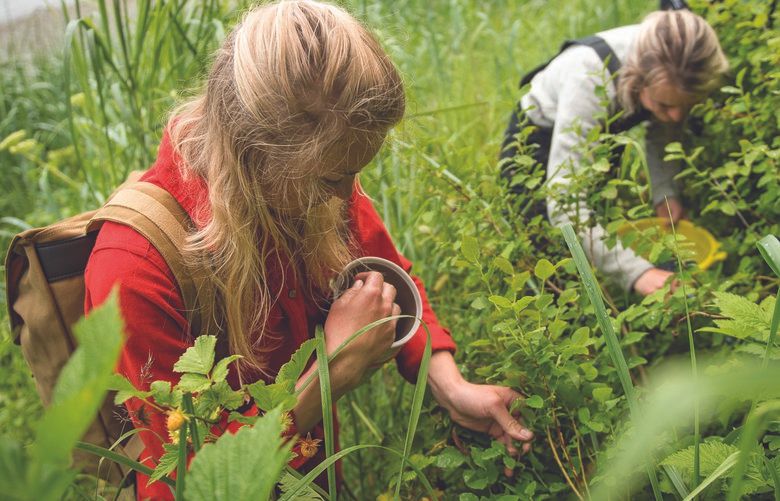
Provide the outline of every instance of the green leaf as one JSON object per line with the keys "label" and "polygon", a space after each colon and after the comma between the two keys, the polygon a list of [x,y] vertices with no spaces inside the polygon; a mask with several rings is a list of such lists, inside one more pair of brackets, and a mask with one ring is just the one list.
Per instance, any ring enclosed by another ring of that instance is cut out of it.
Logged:
{"label": "green leaf", "polygon": [[769,334],[772,315],[775,304],[774,298],[768,298],[759,306],[742,296],[725,292],[717,291],[713,293],[715,297],[715,305],[723,316],[729,319],[715,319],[716,328],[708,327],[699,330],[705,332],[716,332],[742,339],[749,337],[761,341],[766,340]]}
{"label": "green leaf", "polygon": [[116,291],[114,289],[102,306],[94,310],[74,326],[78,347],[62,370],[53,391],[52,404],[36,427],[36,438],[33,450],[36,458],[43,463],[65,465],[70,463],[70,452],[93,421],[109,387],[117,382],[113,375],[123,340],[122,330],[123,326],[119,311]]}
{"label": "green leaf", "polygon": [[172,391],[170,382],[166,381],[155,381],[150,384],[150,392],[152,397],[159,406],[178,407],[181,405],[182,397],[182,392],[179,388]]}
{"label": "green leaf", "polygon": [[112,374],[109,390],[116,391],[114,399],[115,405],[120,405],[129,399],[134,397],[145,398],[149,396],[151,392],[146,392],[136,389],[128,379],[118,374]]}
{"label": "green leaf", "polygon": [[[321,501],[324,499],[310,486],[308,485],[303,487],[301,491],[297,492],[295,496],[296,501]],[[279,486],[282,493],[286,493],[294,487],[298,482],[300,480],[288,472],[285,472],[280,481]],[[315,483],[310,485],[316,485]]]}
{"label": "green leaf", "polygon": [[514,271],[513,267],[509,260],[501,256],[499,256],[494,259],[493,263],[496,268],[509,275],[513,275]]}
{"label": "green leaf", "polygon": [[535,267],[534,271],[534,275],[541,280],[545,280],[554,274],[555,268],[549,260],[543,258],[538,261]]}
{"label": "green leaf", "polygon": [[205,375],[193,373],[186,373],[182,375],[176,388],[183,392],[190,392],[194,393],[203,391],[211,386],[211,382]]}
{"label": "green leaf", "polygon": [[164,452],[155,468],[153,473],[149,478],[149,483],[155,482],[168,475],[175,470],[178,462],[179,448],[178,444],[167,443],[163,443]]}
{"label": "green leaf", "polygon": [[269,410],[279,406],[285,411],[290,410],[294,407],[297,401],[296,396],[285,390],[285,385],[281,385],[275,384],[267,385],[261,380],[260,380],[245,387],[253,398],[258,408],[262,410]]}
{"label": "green leaf", "polygon": [[463,255],[466,260],[473,264],[478,264],[479,254],[479,244],[476,238],[468,236],[463,239],[461,243],[461,251]]}
{"label": "green leaf", "polygon": [[213,370],[211,379],[215,382],[220,382],[225,380],[228,374],[229,364],[243,357],[239,355],[231,355],[218,361]]}
{"label": "green leaf", "polygon": [[574,344],[578,346],[586,346],[589,340],[590,328],[585,326],[579,328],[573,333],[571,341]]}
{"label": "green leaf", "polygon": [[490,302],[500,309],[506,309],[512,307],[512,301],[502,296],[497,295],[493,295],[488,298]]}
{"label": "green leaf", "polygon": [[608,387],[598,387],[593,390],[593,396],[595,400],[600,402],[604,402],[612,398],[612,389]]}
{"label": "green leaf", "polygon": [[524,402],[526,406],[531,408],[538,409],[542,408],[544,404],[544,401],[541,396],[537,395],[533,395],[527,398],[526,398]]}
{"label": "green leaf", "polygon": [[204,335],[196,338],[194,345],[186,350],[185,352],[175,364],[172,370],[182,373],[192,373],[204,375],[208,375],[213,365],[215,354],[216,337],[211,335]]}
{"label": "green leaf", "polygon": [[[702,475],[707,476],[713,472],[731,455],[740,449],[736,446],[724,443],[722,442],[714,440],[700,443],[700,470]],[[666,457],[661,464],[675,467],[686,475],[690,475],[692,471],[694,456],[694,446],[690,446]]]}
{"label": "green leaf", "polygon": [[435,465],[440,468],[445,469],[451,469],[456,468],[463,464],[466,460],[466,457],[459,450],[452,446],[448,446],[443,449],[436,457]]}
{"label": "green leaf", "polygon": [[305,369],[316,346],[316,339],[309,339],[300,345],[289,361],[284,364],[280,369],[275,380],[275,384],[284,385],[287,391],[291,393],[294,392],[296,383]]}
{"label": "green leaf", "polygon": [[282,430],[281,409],[275,409],[258,419],[253,427],[244,426],[235,434],[223,434],[214,444],[206,444],[194,458],[191,464],[185,491],[185,498],[189,501],[223,501],[243,499],[253,499],[262,500],[269,499],[286,463],[290,458],[290,450],[293,445],[292,440],[285,444],[281,436]]}
{"label": "green leaf", "polygon": [[231,410],[235,409],[244,404],[244,392],[233,390],[225,380],[215,384],[201,393],[198,400],[199,405],[212,411],[218,407],[222,407]]}

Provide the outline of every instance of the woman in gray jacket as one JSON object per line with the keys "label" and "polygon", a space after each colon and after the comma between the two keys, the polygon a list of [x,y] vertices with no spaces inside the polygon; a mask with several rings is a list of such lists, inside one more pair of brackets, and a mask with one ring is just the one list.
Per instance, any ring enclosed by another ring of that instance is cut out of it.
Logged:
{"label": "woman in gray jacket", "polygon": [[[582,152],[587,145],[587,134],[602,117],[623,111],[622,119],[610,126],[610,132],[627,129],[647,120],[646,153],[653,203],[659,216],[678,220],[685,213],[673,179],[681,166],[663,160],[666,143],[680,140],[681,127],[690,109],[715,87],[728,66],[714,30],[699,16],[687,10],[653,12],[641,24],[615,28],[584,39],[566,43],[556,57],[524,78],[523,83],[530,83],[530,90],[522,98],[519,106],[530,122],[539,127],[530,139],[540,145],[534,156],[546,166],[547,184],[553,194],[547,198],[547,215],[555,226],[574,220],[585,222],[590,218],[590,210],[583,204],[562,204],[561,199],[568,194],[573,174],[588,173]],[[672,276],[671,272],[658,268],[619,243],[611,248],[606,244],[606,231],[599,225],[594,223],[579,235],[594,265],[603,272],[616,278],[626,290],[634,290],[645,295],[661,288]],[[514,113],[502,150],[503,175],[511,180],[517,166],[510,161],[515,154],[514,136],[518,131],[518,118]],[[608,104],[598,92],[600,87],[605,88]]]}

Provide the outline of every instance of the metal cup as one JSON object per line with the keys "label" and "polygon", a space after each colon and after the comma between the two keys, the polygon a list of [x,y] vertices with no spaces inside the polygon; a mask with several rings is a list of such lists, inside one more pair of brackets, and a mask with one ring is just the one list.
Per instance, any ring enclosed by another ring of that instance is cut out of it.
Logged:
{"label": "metal cup", "polygon": [[391,347],[396,348],[401,346],[408,342],[420,326],[420,319],[422,315],[422,300],[418,289],[407,272],[396,264],[383,258],[369,256],[356,259],[348,264],[335,280],[333,285],[334,301],[353,284],[356,275],[363,272],[376,271],[383,275],[384,281],[394,286],[397,292],[395,302],[401,308],[401,314],[410,316],[397,319],[395,340]]}

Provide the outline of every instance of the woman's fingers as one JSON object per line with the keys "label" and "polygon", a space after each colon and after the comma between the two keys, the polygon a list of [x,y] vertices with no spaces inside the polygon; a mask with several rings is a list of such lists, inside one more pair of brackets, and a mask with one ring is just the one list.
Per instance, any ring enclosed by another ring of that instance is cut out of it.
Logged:
{"label": "woman's fingers", "polygon": [[521,397],[519,394],[508,388],[501,388],[505,393],[503,400],[500,404],[492,406],[490,410],[491,415],[495,421],[507,435],[509,435],[512,439],[527,442],[533,439],[533,433],[522,425],[520,422],[511,415],[507,407],[516,399]]}

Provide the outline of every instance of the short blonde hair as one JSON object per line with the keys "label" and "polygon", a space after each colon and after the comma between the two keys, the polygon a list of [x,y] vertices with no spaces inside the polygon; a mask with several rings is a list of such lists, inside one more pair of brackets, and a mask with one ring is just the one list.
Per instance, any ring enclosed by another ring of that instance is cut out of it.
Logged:
{"label": "short blonde hair", "polygon": [[667,10],[652,13],[646,17],[640,26],[640,32],[620,72],[618,87],[618,99],[621,105],[630,115],[639,107],[639,94],[642,89],[660,82],[666,82],[699,99],[718,86],[720,78],[728,69],[728,63],[719,43],[716,33],[702,17],[687,10]]}
{"label": "short blonde hair", "polygon": [[[402,81],[392,62],[372,34],[345,10],[323,2],[289,0],[261,6],[248,11],[217,52],[204,92],[176,110],[169,123],[171,140],[182,161],[184,176],[200,176],[208,184],[210,220],[192,236],[184,252],[194,272],[201,271],[215,286],[214,310],[225,325],[232,353],[239,354],[253,369],[266,370],[264,352],[270,351],[280,339],[265,330],[270,311],[285,282],[297,279],[311,290],[326,291],[329,278],[353,258],[345,202],[335,198],[319,178],[336,148],[344,150],[356,142],[377,144],[402,117],[406,105]],[[269,203],[269,193],[279,194],[284,206],[301,207],[301,214],[288,214]]]}

